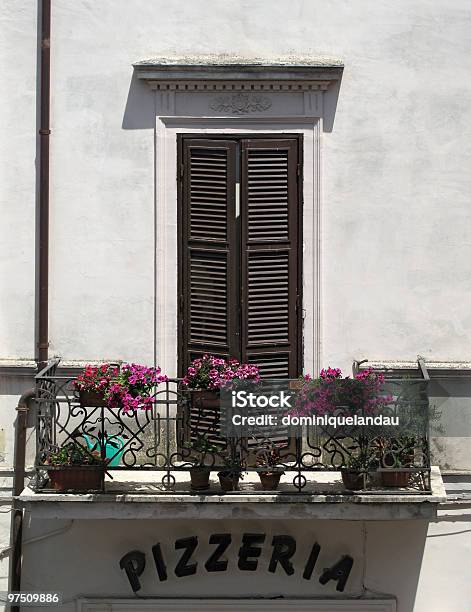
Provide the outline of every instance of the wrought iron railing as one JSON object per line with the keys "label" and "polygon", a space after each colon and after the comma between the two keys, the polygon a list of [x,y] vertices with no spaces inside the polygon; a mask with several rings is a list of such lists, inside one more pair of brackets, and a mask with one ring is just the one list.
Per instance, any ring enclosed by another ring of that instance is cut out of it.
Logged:
{"label": "wrought iron railing", "polygon": [[[368,475],[363,493],[398,493],[394,487],[384,487],[381,474],[395,472],[407,473],[407,485],[400,490],[405,494],[425,494],[431,490],[427,380],[410,378],[406,380],[392,379],[385,381],[392,398],[387,410],[392,415],[400,413],[407,421],[407,436],[387,436],[384,431],[375,426],[336,428],[306,425],[289,428],[270,437],[265,431],[248,437],[224,438],[219,409],[198,404],[177,378],[160,384],[155,393],[151,409],[126,412],[119,408],[81,405],[73,386],[74,376],[61,373],[58,360],[53,360],[36,376],[37,402],[35,489],[46,491],[51,490],[48,476],[51,454],[70,442],[87,451],[98,451],[106,464],[106,473],[116,480],[106,486],[165,492],[190,492],[189,469],[201,465],[214,476],[221,471],[231,471],[247,475],[241,482],[238,493],[261,492],[255,473],[267,471],[267,464],[258,460],[266,457],[267,452],[276,449],[276,471],[283,473],[277,494],[310,493],[346,494],[337,472],[351,463],[351,459],[366,449],[370,455],[377,458],[368,465]],[[221,492],[213,480],[207,494]]]}

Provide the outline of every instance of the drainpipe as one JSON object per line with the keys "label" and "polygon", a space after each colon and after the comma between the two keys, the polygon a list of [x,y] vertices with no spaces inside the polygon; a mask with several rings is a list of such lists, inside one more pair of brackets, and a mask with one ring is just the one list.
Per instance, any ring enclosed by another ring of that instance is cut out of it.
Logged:
{"label": "drainpipe", "polygon": [[[15,433],[14,464],[13,491],[14,497],[18,496],[23,492],[25,480],[26,444],[27,420],[29,408],[28,401],[35,397],[35,389],[31,389],[22,394],[17,405],[17,415]],[[16,500],[14,500],[12,506],[12,511],[10,537],[11,552],[9,578],[9,591],[20,591],[21,585],[22,551],[22,543],[23,511],[20,509]],[[11,606],[12,612],[19,612],[19,606]]]}
{"label": "drainpipe", "polygon": [[40,0],[41,4],[40,91],[40,123],[39,136],[40,140],[39,161],[39,234],[38,261],[39,265],[38,276],[38,350],[37,355],[40,369],[47,362],[49,341],[48,317],[49,285],[49,146],[50,124],[50,41],[51,19],[51,0]]}
{"label": "drainpipe", "polygon": [[[48,314],[49,292],[49,147],[50,125],[50,42],[51,20],[51,0],[40,0],[41,31],[40,48],[40,117],[39,140],[39,175],[38,250],[38,309],[37,354],[38,370],[42,370],[48,359],[49,335]],[[26,435],[28,409],[28,401],[35,397],[35,390],[31,389],[23,394],[18,401],[15,439],[13,493],[15,497],[20,495],[24,488],[25,475]],[[12,506],[11,531],[11,553],[9,577],[9,591],[20,591],[21,585],[23,512],[14,499]],[[11,606],[12,612],[20,612],[20,606]]]}

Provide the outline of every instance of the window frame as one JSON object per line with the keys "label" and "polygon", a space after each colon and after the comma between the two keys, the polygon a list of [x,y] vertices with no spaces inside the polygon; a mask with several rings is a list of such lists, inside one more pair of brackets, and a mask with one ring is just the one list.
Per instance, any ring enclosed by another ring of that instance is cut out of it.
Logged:
{"label": "window frame", "polygon": [[243,140],[272,140],[295,139],[297,143],[297,163],[298,167],[297,176],[297,276],[296,331],[296,353],[297,375],[302,375],[304,362],[303,303],[303,239],[304,205],[303,197],[304,167],[303,153],[304,145],[304,134],[293,132],[262,132],[254,134],[253,132],[222,133],[202,132],[177,132],[177,162],[176,166],[177,198],[177,294],[178,321],[179,325],[177,343],[177,372],[179,377],[184,376],[184,349],[180,334],[180,326],[184,317],[183,258],[183,231],[184,183],[182,179],[184,167],[184,142],[189,139],[208,140],[229,140],[239,143]]}

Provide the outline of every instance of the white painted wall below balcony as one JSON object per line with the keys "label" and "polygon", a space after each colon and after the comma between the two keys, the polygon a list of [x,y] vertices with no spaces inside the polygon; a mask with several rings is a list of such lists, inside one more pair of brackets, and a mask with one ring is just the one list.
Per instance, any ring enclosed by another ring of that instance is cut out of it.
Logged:
{"label": "white painted wall below balcony", "polygon": [[[397,598],[397,612],[442,612],[446,610],[464,610],[471,597],[468,575],[469,543],[458,534],[471,527],[470,521],[456,513],[454,524],[443,520],[429,524],[420,520],[375,522],[345,521],[218,521],[217,525],[212,521],[110,521],[81,520],[73,521],[33,521],[25,534],[23,589],[28,590],[61,590],[66,601],[63,610],[75,610],[75,599],[80,596],[101,599],[106,602],[113,598],[133,599],[133,594],[125,574],[118,565],[123,555],[133,550],[143,551],[146,556],[146,566],[141,578],[141,595],[159,597],[278,597],[362,597]],[[295,573],[287,577],[279,566],[275,575],[268,572],[272,536],[278,534],[291,535],[297,540],[297,548],[293,561]],[[237,569],[237,553],[243,532],[267,534],[257,572],[244,572]],[[224,557],[228,559],[228,571],[215,574],[207,573],[203,565],[214,547],[208,544],[209,534],[216,533],[232,533],[233,542]],[[198,548],[193,558],[198,562],[197,574],[177,579],[173,568],[181,553],[173,548],[176,538],[198,536]],[[350,554],[355,562],[344,593],[338,593],[333,582],[323,586],[318,583],[320,572],[344,554]],[[168,581],[160,582],[153,562],[151,547],[159,542],[168,568]],[[311,580],[302,579],[302,574],[311,545],[316,541],[321,545],[321,551]],[[43,540],[28,544],[28,539],[33,539],[45,535]],[[77,574],[78,567],[86,567],[88,571]],[[245,587],[241,593],[242,580]]]}

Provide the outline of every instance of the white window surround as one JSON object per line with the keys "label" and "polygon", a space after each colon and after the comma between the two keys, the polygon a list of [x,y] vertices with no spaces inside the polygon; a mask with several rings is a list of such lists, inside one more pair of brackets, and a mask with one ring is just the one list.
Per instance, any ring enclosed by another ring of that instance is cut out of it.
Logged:
{"label": "white window surround", "polygon": [[312,599],[308,600],[282,599],[235,599],[231,600],[215,599],[150,599],[142,600],[135,599],[83,599],[77,601],[77,612],[134,612],[140,610],[150,610],[158,612],[210,612],[241,612],[241,610],[259,612],[283,612],[287,610],[295,612],[396,612],[396,601],[392,599],[363,599],[359,600],[337,599]]}
{"label": "white window surround", "polygon": [[178,311],[177,288],[177,133],[206,134],[234,134],[303,133],[303,311],[304,316],[303,335],[304,371],[317,373],[322,362],[321,211],[321,140],[324,112],[324,94],[332,83],[339,80],[342,70],[341,62],[319,58],[301,58],[253,59],[210,56],[203,58],[158,58],[134,64],[137,77],[147,82],[155,94],[155,306],[155,358],[165,371],[177,374],[177,315]]}

